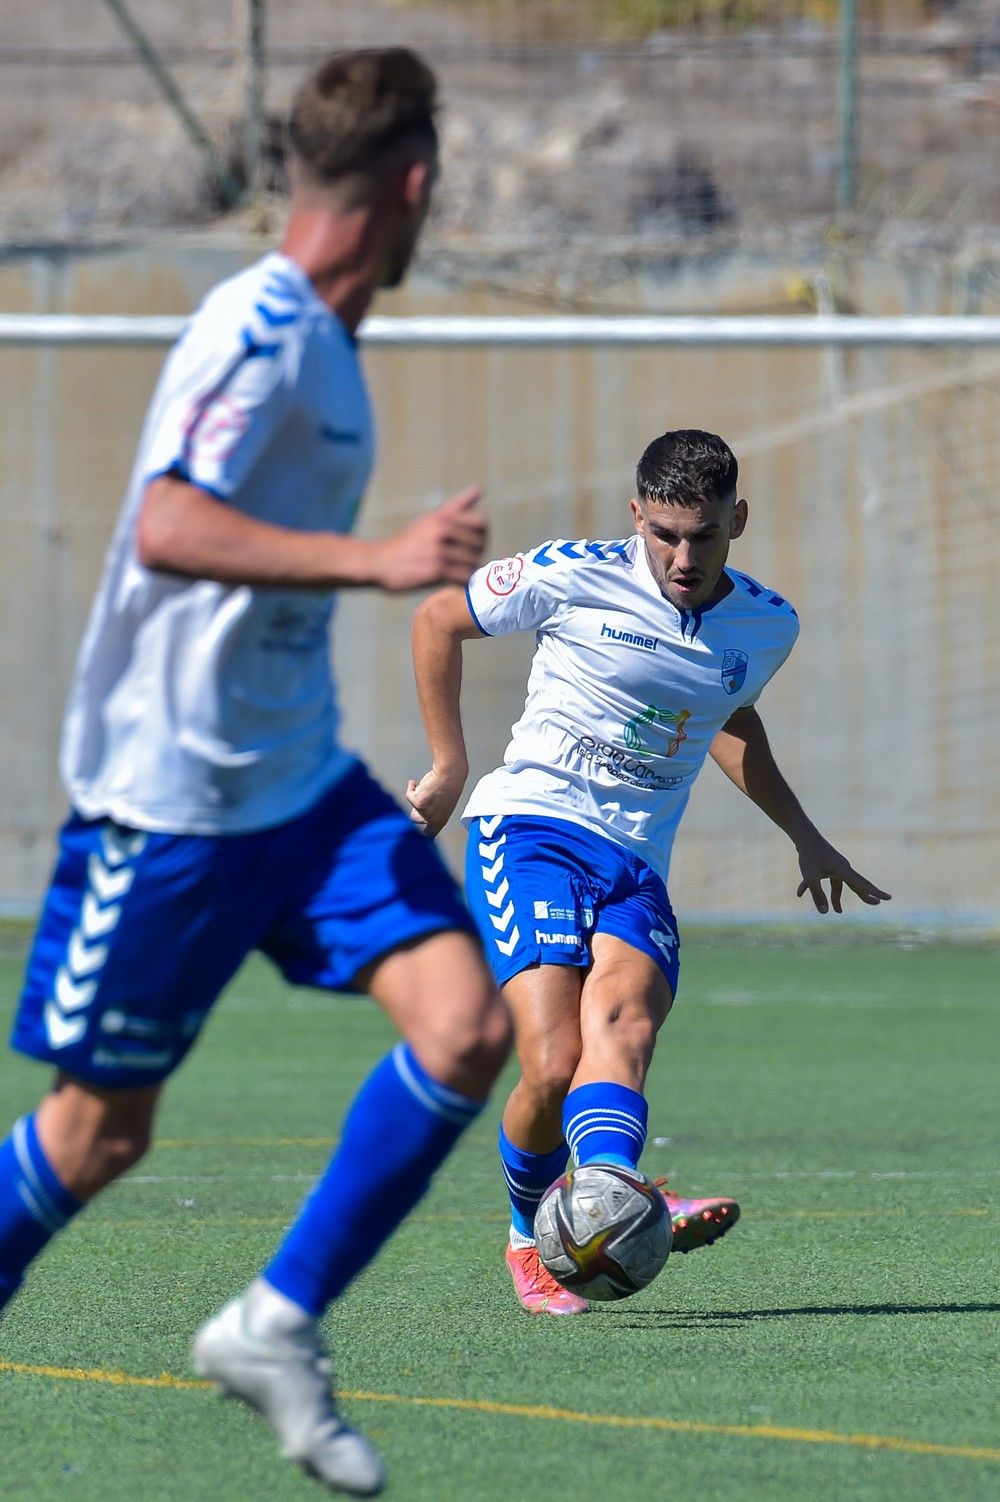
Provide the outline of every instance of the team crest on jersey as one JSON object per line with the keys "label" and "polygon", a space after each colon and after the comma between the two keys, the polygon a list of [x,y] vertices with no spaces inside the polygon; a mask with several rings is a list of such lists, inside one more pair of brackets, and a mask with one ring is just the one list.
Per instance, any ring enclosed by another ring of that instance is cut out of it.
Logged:
{"label": "team crest on jersey", "polygon": [[742,688],[746,678],[748,669],[748,657],[744,652],[734,649],[729,649],[724,652],[721,674],[722,681],[727,693],[733,696]]}
{"label": "team crest on jersey", "polygon": [[491,592],[499,596],[509,595],[518,586],[524,566],[523,556],[516,555],[510,558],[494,562],[487,571],[486,584]]}

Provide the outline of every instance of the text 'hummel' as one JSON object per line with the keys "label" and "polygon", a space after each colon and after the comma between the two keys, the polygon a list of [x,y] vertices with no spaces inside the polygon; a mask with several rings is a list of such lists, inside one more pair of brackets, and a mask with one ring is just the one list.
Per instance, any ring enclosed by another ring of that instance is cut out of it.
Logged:
{"label": "text 'hummel'", "polygon": [[637,634],[626,630],[613,627],[606,623],[602,623],[601,630],[601,636],[624,644],[641,648],[650,651],[655,651],[659,643],[656,637]]}

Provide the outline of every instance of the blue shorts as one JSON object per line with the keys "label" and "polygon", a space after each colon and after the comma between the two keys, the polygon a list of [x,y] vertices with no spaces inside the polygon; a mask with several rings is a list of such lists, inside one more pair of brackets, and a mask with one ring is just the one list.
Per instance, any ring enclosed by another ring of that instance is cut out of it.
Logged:
{"label": "blue shorts", "polygon": [[595,931],[613,935],[655,959],[676,996],[679,968],[678,930],[664,883],[648,864],[616,844],[570,821],[514,814],[474,820],[470,823],[466,862],[466,899],[479,929],[489,962],[500,985],[525,969],[541,964],[588,967],[591,963],[590,940]]}
{"label": "blue shorts", "polygon": [[140,832],[105,820],[71,816],[60,833],[60,851],[33,946],[11,1039],[14,1049],[100,1086],[125,1087],[158,1082],[174,1069],[191,1046],[217,996],[252,949],[264,952],[293,984],[349,991],[361,969],[412,939],[446,930],[475,931],[454,882],[436,851],[360,764],[306,813],[280,826],[244,835],[213,837]]}

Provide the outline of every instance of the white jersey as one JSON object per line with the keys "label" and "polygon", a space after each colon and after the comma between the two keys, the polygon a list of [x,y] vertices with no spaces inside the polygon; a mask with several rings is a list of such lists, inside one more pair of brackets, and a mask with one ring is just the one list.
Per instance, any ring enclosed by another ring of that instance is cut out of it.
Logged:
{"label": "white jersey", "polygon": [[612,542],[557,541],[477,570],[468,587],[469,606],[480,629],[490,635],[533,628],[537,634],[524,711],[514,728],[501,767],[479,780],[464,811],[463,819],[518,814],[562,818],[589,828],[636,853],[666,879],[673,840],[693,784],[717,732],[737,709],[752,705],[792,649],[799,629],[795,611],[781,596],[734,570],[726,571],[734,588],[719,603],[701,610],[679,611],[661,592],[652,575],[640,536]]}
{"label": "white jersey", "polygon": [[136,523],[145,487],[154,476],[173,472],[252,517],[300,530],[346,532],[352,527],[373,460],[372,419],[354,341],[318,296],[302,270],[284,255],[272,254],[209,293],[168,358],[148,411],[122,512],[78,660],[64,727],[60,766],[73,803],[87,817],[106,815],[138,828],[181,833],[224,834],[273,826],[305,811],[353,762],[337,743],[338,714],[330,672],[328,631],[333,591],[229,585],[146,570],[136,559]]}

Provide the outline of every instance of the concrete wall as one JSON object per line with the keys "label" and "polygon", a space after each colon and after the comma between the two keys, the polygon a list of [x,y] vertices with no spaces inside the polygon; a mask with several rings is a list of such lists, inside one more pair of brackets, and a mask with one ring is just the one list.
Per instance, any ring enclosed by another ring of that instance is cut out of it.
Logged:
{"label": "concrete wall", "polygon": [[[473,479],[485,483],[497,556],[553,536],[613,537],[627,531],[632,468],[647,440],[670,426],[702,426],[720,431],[737,451],[753,520],[732,561],[793,599],[804,622],[799,647],[760,705],[783,768],[817,821],[866,873],[896,894],[892,916],[1000,920],[999,623],[995,591],[1000,549],[995,477],[1000,467],[1000,352],[648,351],[475,351],[368,353],[380,431],[380,459],[362,527],[376,535]],[[0,907],[31,906],[42,891],[64,802],[55,764],[63,697],[161,351],[0,350],[0,703]],[[82,255],[27,253],[0,260],[0,308],[10,311],[185,312],[211,283],[260,252],[257,246],[176,240]],[[696,789],[676,853],[671,893],[680,914],[796,915],[793,852],[710,765]],[[411,602],[358,596],[342,602],[336,650],[350,738],[396,791],[426,762],[408,666]],[[614,302],[660,311],[763,311],[788,305],[789,272],[776,264],[738,260],[674,268],[614,286]],[[475,771],[495,763],[519,709],[530,640],[476,643],[467,650],[466,718]],[[941,273],[864,262],[841,270],[842,291],[863,311],[951,311],[955,289]],[[429,271],[381,305],[381,312],[531,311],[538,307],[487,291],[451,291]],[[457,859],[461,838],[452,831],[444,846]]]}

